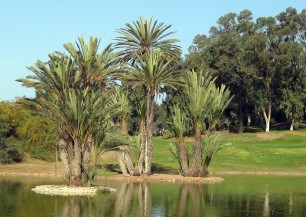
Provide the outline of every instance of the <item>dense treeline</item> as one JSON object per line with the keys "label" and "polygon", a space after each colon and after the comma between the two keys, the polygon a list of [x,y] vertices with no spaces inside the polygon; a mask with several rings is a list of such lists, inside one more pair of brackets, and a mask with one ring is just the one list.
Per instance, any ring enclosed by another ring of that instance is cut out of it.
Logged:
{"label": "dense treeline", "polygon": [[[232,129],[242,132],[246,126],[264,127],[268,133],[272,121],[290,121],[292,130],[302,120],[305,113],[306,89],[306,9],[299,13],[293,8],[289,8],[275,17],[260,17],[254,22],[251,11],[245,10],[238,14],[230,13],[223,16],[217,21],[218,25],[210,29],[209,35],[197,35],[185,58],[181,57],[181,49],[176,44],[179,40],[170,38],[174,32],[169,32],[170,26],[148,19],[142,18],[117,30],[118,36],[113,44],[99,52],[99,39],[92,36],[87,44],[82,37],[75,44],[69,43],[63,45],[67,53],[55,52],[50,54],[47,62],[39,61],[33,66],[28,68],[33,74],[18,81],[25,86],[36,89],[35,99],[20,99],[15,103],[0,103],[1,135],[6,144],[18,144],[23,152],[40,159],[51,159],[58,147],[61,160],[64,166],[66,180],[72,185],[82,185],[91,181],[95,174],[95,164],[101,153],[110,150],[116,150],[118,154],[118,163],[124,175],[150,175],[153,155],[153,135],[163,135],[176,137],[177,143],[172,145],[170,149],[179,162],[181,174],[185,176],[202,176],[206,174],[213,155],[223,147],[218,136],[214,132],[220,129]],[[185,143],[185,136],[192,136],[194,140],[193,144]],[[161,94],[165,96],[162,104],[157,104],[156,100]],[[204,133],[208,134],[205,138],[201,137]]]}
{"label": "dense treeline", "polygon": [[[32,113],[27,109],[15,102],[0,102],[0,137],[2,146],[1,150],[3,154],[0,158],[2,163],[10,163],[13,161],[21,161],[23,157],[29,156],[35,158],[43,160],[55,160],[56,140],[56,130],[55,125],[49,118],[40,116],[42,115]],[[11,148],[9,152],[7,149]]]}
{"label": "dense treeline", "polygon": [[194,39],[193,44],[189,49],[189,54],[186,56],[185,67],[205,69],[214,73],[217,77],[217,83],[222,83],[228,86],[235,97],[229,108],[226,118],[236,125],[240,126],[240,131],[243,131],[244,126],[252,125],[260,126],[264,125],[268,133],[272,119],[274,123],[286,120],[290,121],[291,125],[290,129],[297,127],[305,112],[306,58],[306,9],[299,13],[293,8],[287,8],[286,11],[282,12],[275,17],[262,17],[258,18],[254,21],[251,11],[247,10],[242,11],[238,14],[230,13],[219,18],[217,26],[211,27],[209,35],[197,35]]}

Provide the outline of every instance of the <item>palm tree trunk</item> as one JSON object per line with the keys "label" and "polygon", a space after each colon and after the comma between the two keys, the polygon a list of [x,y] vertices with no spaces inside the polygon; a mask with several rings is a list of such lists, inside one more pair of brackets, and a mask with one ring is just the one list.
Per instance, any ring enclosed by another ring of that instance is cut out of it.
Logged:
{"label": "palm tree trunk", "polygon": [[91,168],[92,165],[91,160],[91,154],[92,144],[92,140],[91,136],[88,136],[85,143],[84,148],[84,150],[82,158],[82,179],[83,183],[85,183],[89,181],[94,178],[92,174],[94,168]]}
{"label": "palm tree trunk", "polygon": [[178,144],[179,152],[179,158],[181,166],[181,175],[184,176],[188,176],[189,174],[189,166],[188,157],[185,145],[184,139],[180,140]]}
{"label": "palm tree trunk", "polygon": [[74,186],[82,186],[82,171],[81,167],[82,167],[81,145],[78,139],[74,139],[73,148],[73,158],[71,164],[71,173],[69,185]]}
{"label": "palm tree trunk", "polygon": [[70,170],[68,154],[67,150],[68,146],[68,142],[66,137],[65,139],[65,135],[59,129],[58,136],[58,143],[60,158],[63,165],[64,171],[64,176],[65,180],[69,181],[70,179]]}
{"label": "palm tree trunk", "polygon": [[153,106],[155,93],[155,89],[154,88],[150,88],[148,91],[147,100],[146,123],[146,136],[145,161],[145,174],[147,175],[151,175],[151,171],[153,154],[153,143],[152,139],[153,135]]}
{"label": "palm tree trunk", "polygon": [[201,135],[201,128],[200,126],[196,126],[195,128],[194,141],[194,145],[193,160],[192,167],[190,173],[191,176],[196,177],[202,177],[203,175],[203,169],[201,164],[202,160],[202,152]]}
{"label": "palm tree trunk", "polygon": [[[134,175],[134,166],[132,161],[132,157],[130,148],[127,146],[122,146],[118,152],[117,155],[118,155],[118,159],[119,165],[123,174],[126,175]],[[127,121],[127,117],[125,116],[123,116],[121,120],[121,128],[122,132],[126,135],[128,135]]]}
{"label": "palm tree trunk", "polygon": [[208,172],[209,174],[208,169],[208,168],[210,164],[211,160],[211,156],[206,156],[203,167],[204,167],[204,176],[208,176]]}
{"label": "palm tree trunk", "polygon": [[145,145],[146,141],[145,128],[145,123],[143,119],[142,118],[140,125],[140,139],[139,156],[138,165],[137,163],[139,175],[143,175],[144,173],[145,167],[144,163],[145,157]]}

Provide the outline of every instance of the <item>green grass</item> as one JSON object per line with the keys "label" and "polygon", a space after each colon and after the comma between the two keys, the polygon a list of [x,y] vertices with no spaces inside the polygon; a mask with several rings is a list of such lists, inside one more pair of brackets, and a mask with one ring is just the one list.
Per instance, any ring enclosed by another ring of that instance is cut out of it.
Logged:
{"label": "green grass", "polygon": [[[224,142],[229,142],[231,145],[222,149],[219,153],[214,156],[210,167],[210,171],[257,171],[292,172],[306,172],[306,137],[294,135],[289,135],[282,131],[274,131],[269,133],[255,133],[233,134],[227,134],[222,136]],[[178,164],[169,151],[169,143],[174,141],[166,140],[158,137],[154,139],[154,157],[153,161],[154,165],[153,169],[157,172],[172,172],[178,170]]]}

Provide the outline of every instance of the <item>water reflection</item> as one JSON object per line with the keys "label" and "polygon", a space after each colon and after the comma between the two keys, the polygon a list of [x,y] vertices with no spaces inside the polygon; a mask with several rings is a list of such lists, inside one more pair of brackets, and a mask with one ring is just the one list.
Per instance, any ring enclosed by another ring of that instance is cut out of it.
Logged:
{"label": "water reflection", "polygon": [[152,185],[157,188],[163,184],[139,183],[122,183],[122,185],[117,189],[114,215],[115,217],[136,216],[142,217],[161,216],[180,216],[178,217],[189,216],[199,217],[204,215],[205,200],[211,199],[206,189],[206,185],[197,184],[187,184],[173,185],[166,184],[166,187],[172,187],[174,191],[167,192],[168,195],[163,195],[156,191],[152,191]]}
{"label": "water reflection", "polygon": [[115,211],[114,216],[118,216],[123,217],[131,216],[131,214],[134,214],[140,217],[150,217],[152,212],[152,204],[151,185],[148,183],[141,183],[125,182],[117,189],[116,196]]}
{"label": "water reflection", "polygon": [[72,217],[85,216],[89,216],[84,213],[85,211],[85,205],[84,198],[76,196],[72,196],[74,197],[67,197],[63,210],[62,215],[64,217]]}
{"label": "water reflection", "polygon": [[9,217],[31,216],[32,217],[40,216],[83,217],[96,217],[100,216],[115,217],[126,217],[130,216],[145,217],[163,217],[170,216],[187,217],[191,216],[195,217],[206,216],[214,217],[231,216],[239,217],[242,216],[302,216],[306,211],[306,192],[302,191],[306,188],[305,179],[291,179],[288,183],[285,178],[273,179],[263,180],[260,177],[255,180],[250,179],[246,180],[234,179],[226,179],[225,183],[208,185],[198,184],[143,183],[123,182],[98,183],[102,185],[106,184],[117,189],[117,193],[101,194],[94,197],[71,197],[39,195],[31,191],[32,187],[40,183],[28,183],[23,181],[0,180],[0,216]]}

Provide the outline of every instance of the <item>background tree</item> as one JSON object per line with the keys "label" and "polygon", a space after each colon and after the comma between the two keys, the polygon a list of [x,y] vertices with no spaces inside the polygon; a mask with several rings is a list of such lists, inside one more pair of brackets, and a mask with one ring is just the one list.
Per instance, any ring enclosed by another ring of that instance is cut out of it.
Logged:
{"label": "background tree", "polygon": [[294,126],[302,119],[304,112],[306,96],[305,86],[306,84],[306,55],[305,51],[306,29],[306,13],[297,13],[296,9],[288,7],[285,12],[281,12],[276,18],[279,23],[278,25],[277,34],[281,42],[279,46],[276,59],[278,64],[277,67],[280,72],[281,83],[279,93],[280,98],[279,103],[280,107],[285,113],[287,118],[291,123],[290,130],[293,130]]}
{"label": "background tree", "polygon": [[[242,132],[244,126],[254,124],[260,125],[262,119],[264,119],[265,130],[270,131],[270,124],[273,114],[275,120],[281,120],[282,112],[279,112],[280,108],[288,113],[290,109],[286,109],[291,103],[293,108],[297,104],[303,105],[303,98],[295,98],[298,89],[303,89],[303,80],[295,77],[301,77],[304,67],[303,58],[305,51],[305,10],[299,13],[293,8],[288,8],[275,17],[261,17],[254,21],[251,12],[247,10],[243,10],[239,14],[231,13],[225,15],[219,18],[218,25],[211,28],[209,36],[203,35],[197,35],[194,39],[193,44],[189,49],[184,66],[188,68],[205,69],[218,76],[217,80],[217,84],[225,83],[235,96],[225,114],[235,118],[234,122],[239,122],[239,131]],[[290,99],[294,97],[293,101],[289,102],[289,91],[291,96]]]}

